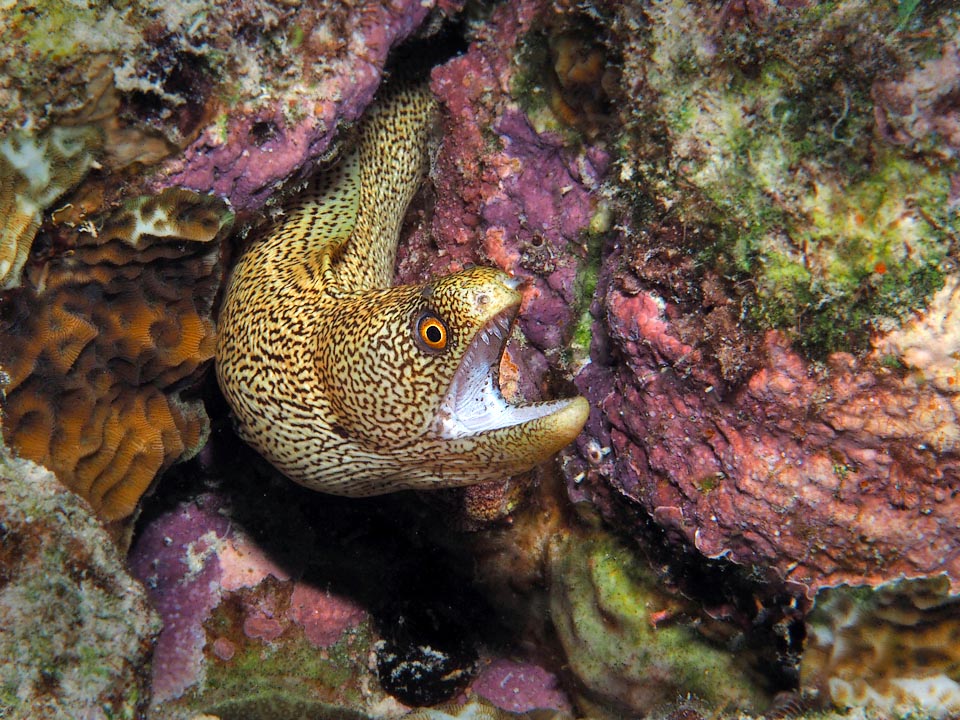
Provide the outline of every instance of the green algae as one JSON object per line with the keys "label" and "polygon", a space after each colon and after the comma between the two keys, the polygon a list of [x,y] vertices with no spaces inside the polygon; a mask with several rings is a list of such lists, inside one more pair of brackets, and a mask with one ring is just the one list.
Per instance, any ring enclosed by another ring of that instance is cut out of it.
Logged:
{"label": "green algae", "polygon": [[582,365],[590,356],[594,319],[590,309],[599,279],[602,260],[601,254],[604,236],[609,227],[610,218],[608,208],[600,207],[595,213],[588,228],[583,234],[583,244],[586,249],[586,255],[579,263],[574,281],[574,294],[575,300],[572,307],[574,320],[572,337],[569,347],[570,356],[567,360],[576,365]]}
{"label": "green algae", "polygon": [[[191,693],[185,700],[189,708],[225,717],[259,717],[257,709],[269,709],[273,701],[290,710],[290,717],[299,717],[298,711],[310,717],[338,717],[336,709],[364,707],[369,695],[363,684],[372,676],[365,662],[374,637],[369,622],[347,630],[339,641],[328,648],[319,648],[309,641],[299,626],[291,623],[276,642],[264,642],[246,637],[241,630],[242,621],[231,603],[222,603],[212,614],[206,625],[209,638],[228,637],[234,642],[235,654],[228,659],[219,658],[208,648],[205,680],[202,686]],[[365,717],[358,712],[355,717]]]}
{"label": "green algae", "polygon": [[556,538],[550,552],[550,611],[570,668],[587,699],[606,705],[629,701],[632,706],[623,711],[642,712],[668,704],[688,692],[715,708],[759,709],[768,703],[764,692],[755,685],[736,654],[706,639],[697,632],[693,604],[665,590],[656,576],[629,548],[602,532]]}
{"label": "green algae", "polygon": [[0,35],[6,42],[15,40],[30,53],[30,59],[20,58],[26,62],[34,62],[38,59],[48,62],[60,62],[68,59],[82,48],[98,49],[116,40],[118,32],[129,32],[128,25],[139,13],[137,4],[130,2],[62,2],[58,0],[40,0],[29,5],[15,3],[11,12],[5,16],[4,30]]}
{"label": "green algae", "polygon": [[[697,228],[708,241],[690,249],[701,268],[713,268],[740,289],[744,317],[758,330],[779,328],[815,357],[837,350],[865,351],[872,331],[889,328],[925,303],[942,285],[959,222],[947,202],[951,175],[957,171],[957,161],[925,156],[924,149],[886,145],[875,136],[873,83],[911,66],[914,49],[895,36],[898,19],[894,8],[850,0],[781,15],[781,21],[758,32],[737,31],[719,35],[698,20],[690,3],[674,0],[649,9],[641,42],[644,62],[638,69],[654,92],[632,106],[628,132],[618,142],[622,196],[638,207],[645,195],[685,225]],[[637,212],[639,223],[650,217]]]}

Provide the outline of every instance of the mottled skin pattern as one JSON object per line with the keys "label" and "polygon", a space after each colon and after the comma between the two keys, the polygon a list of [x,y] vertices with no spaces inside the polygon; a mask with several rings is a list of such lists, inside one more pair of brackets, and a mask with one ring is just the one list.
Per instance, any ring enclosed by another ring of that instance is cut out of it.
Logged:
{"label": "mottled skin pattern", "polygon": [[[577,437],[589,409],[583,397],[546,405],[541,417],[448,438],[435,424],[445,395],[471,342],[498,320],[501,331],[518,311],[520,297],[513,279],[495,268],[474,268],[419,286],[390,287],[402,217],[425,172],[434,102],[425,89],[404,89],[387,94],[364,120],[357,148],[330,172],[314,180],[306,192],[287,207],[279,225],[255,240],[234,269],[222,310],[216,355],[218,381],[236,416],[239,434],[288,477],[316,490],[350,496],[370,495],[410,488],[448,487],[501,479],[542,462]],[[419,332],[424,319],[439,323],[446,335],[433,349]]]}

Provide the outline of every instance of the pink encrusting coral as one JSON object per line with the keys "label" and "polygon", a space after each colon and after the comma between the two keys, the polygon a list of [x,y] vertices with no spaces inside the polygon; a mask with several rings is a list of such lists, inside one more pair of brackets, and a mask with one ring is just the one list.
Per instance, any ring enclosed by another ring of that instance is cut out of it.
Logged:
{"label": "pink encrusting coral", "polygon": [[367,618],[367,613],[354,602],[303,583],[297,583],[291,596],[287,617],[302,627],[308,640],[317,647],[326,648],[336,644],[347,630],[358,625]]}
{"label": "pink encrusting coral", "polygon": [[[949,575],[955,592],[960,586],[960,554],[956,524],[943,521],[960,513],[960,449],[954,405],[931,386],[920,386],[871,362],[836,353],[825,366],[815,366],[802,358],[778,332],[767,333],[757,369],[739,388],[725,382],[716,361],[680,339],[676,321],[682,308],[651,291],[625,292],[623,278],[611,272],[601,284],[604,331],[597,327],[595,337],[608,337],[619,362],[614,365],[591,364],[577,379],[578,386],[600,409],[579,442],[583,460],[566,464],[574,497],[607,495],[600,488],[609,484],[619,494],[645,508],[659,525],[676,533],[709,557],[724,557],[739,564],[775,568],[783,579],[799,585],[811,596],[820,588],[846,583],[878,585],[901,576]],[[608,450],[591,461],[590,442]]]}
{"label": "pink encrusting coral", "polygon": [[[158,187],[179,186],[228,198],[237,210],[259,209],[282,182],[294,176],[305,178],[317,159],[329,151],[340,130],[358,119],[378,89],[389,50],[419,28],[434,4],[417,0],[403,0],[380,5],[368,4],[357,11],[347,6],[307,7],[288,21],[296,25],[303,46],[292,43],[286,50],[297,60],[286,58],[299,66],[300,79],[260,98],[250,97],[245,107],[226,111],[220,123],[209,124],[195,141],[179,156],[162,167],[152,182]],[[282,80],[283,74],[270,80]]]}
{"label": "pink encrusting coral", "polygon": [[518,662],[497,657],[484,668],[471,687],[474,693],[485,698],[501,708],[515,712],[521,712],[541,708],[550,708],[570,713],[572,709],[570,702],[560,687],[556,675],[535,664]]}
{"label": "pink encrusting coral", "polygon": [[129,562],[133,573],[145,585],[150,600],[162,617],[163,629],[159,636],[153,658],[152,697],[155,704],[179,697],[203,676],[203,649],[207,641],[202,624],[219,601],[221,568],[217,555],[219,546],[228,533],[229,521],[218,512],[218,503],[209,495],[204,503],[183,504],[151,522],[137,540],[131,551]]}
{"label": "pink encrusting coral", "polygon": [[[312,649],[325,649],[337,644],[348,630],[355,629],[370,619],[366,612],[349,600],[290,577],[290,573],[303,573],[303,563],[279,565],[262,546],[231,521],[230,499],[214,491],[178,505],[149,522],[130,551],[129,563],[133,572],[146,587],[149,598],[164,622],[153,656],[152,695],[153,710],[161,718],[181,705],[191,706],[191,691],[200,692],[214,662],[220,672],[229,672],[231,660],[271,645],[278,658],[288,658],[306,640]],[[369,648],[358,644],[355,653],[365,659]]]}

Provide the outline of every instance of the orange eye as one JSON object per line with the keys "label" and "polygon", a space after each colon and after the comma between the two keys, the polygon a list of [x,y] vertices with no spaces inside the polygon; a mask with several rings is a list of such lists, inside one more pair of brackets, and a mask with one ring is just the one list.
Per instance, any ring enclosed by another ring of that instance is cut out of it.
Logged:
{"label": "orange eye", "polygon": [[445,349],[448,339],[446,326],[437,316],[428,312],[422,315],[417,323],[417,334],[420,341],[425,345],[427,349],[438,351]]}

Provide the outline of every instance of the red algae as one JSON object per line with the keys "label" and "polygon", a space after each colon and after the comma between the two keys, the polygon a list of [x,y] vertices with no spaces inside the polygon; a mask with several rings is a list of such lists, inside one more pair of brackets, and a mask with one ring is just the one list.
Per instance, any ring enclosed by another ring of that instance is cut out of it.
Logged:
{"label": "red algae", "polygon": [[349,600],[318,589],[303,583],[297,583],[291,596],[287,617],[293,622],[301,626],[308,640],[317,647],[326,648],[336,644],[347,630],[358,625],[367,618],[367,613],[357,604]]}

